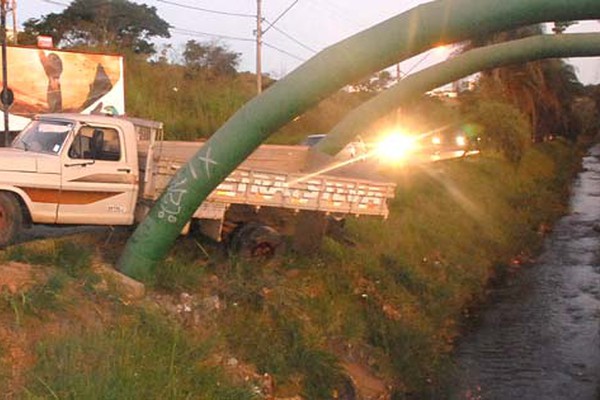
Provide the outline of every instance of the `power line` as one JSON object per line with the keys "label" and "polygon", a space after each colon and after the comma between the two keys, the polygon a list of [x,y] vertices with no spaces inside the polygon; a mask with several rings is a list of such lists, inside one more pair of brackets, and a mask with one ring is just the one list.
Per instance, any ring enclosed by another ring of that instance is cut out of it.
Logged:
{"label": "power line", "polygon": [[[212,33],[193,30],[171,26],[171,31],[175,34],[196,37],[207,37],[228,40],[246,42],[255,42],[256,38],[239,37]],[[157,0],[155,1],[179,7],[210,13],[237,17],[256,18],[256,15],[239,13],[234,13],[208,9],[183,4],[169,0]],[[285,9],[272,23],[267,21],[269,26],[263,33],[272,28],[302,47],[316,54],[317,51],[302,43],[282,30],[273,25],[286,14],[291,8],[297,4],[299,0],[296,0]],[[262,44],[271,49],[302,62],[307,60],[285,50],[263,41]],[[69,5],[55,0],[39,0],[46,3],[65,7],[69,7]]]}
{"label": "power line", "polygon": [[305,59],[304,59],[291,53],[279,48],[269,44],[269,43],[263,41],[262,43],[263,45],[281,53],[293,58],[299,61],[304,62],[307,60]]}
{"label": "power line", "polygon": [[264,34],[265,33],[275,24],[289,11],[297,4],[299,0],[294,0],[279,16],[275,18],[275,20],[271,23],[269,25],[262,33]]}
{"label": "power line", "polygon": [[211,33],[196,31],[182,28],[172,27],[171,26],[172,32],[190,36],[203,36],[213,37],[221,39],[233,40],[249,42],[253,42],[256,40],[253,38],[248,38],[231,36]]}
{"label": "power line", "polygon": [[[302,47],[314,53],[317,53],[317,51],[304,44],[282,30],[274,26],[277,22],[299,2],[299,0],[295,0],[272,22],[265,20],[269,25],[266,29],[262,31],[263,34],[271,28],[273,28],[286,37]],[[256,15],[240,13],[234,13],[222,11],[207,9],[188,5],[169,0],[155,0],[158,2],[189,9],[223,15],[241,17],[247,17],[256,18]],[[203,36],[214,36],[226,39],[228,39],[248,41],[250,39],[242,38],[236,38],[220,35],[215,35],[201,32],[196,33]],[[186,34],[191,33],[188,30]],[[45,0],[49,2],[53,0]]]}
{"label": "power line", "polygon": [[[294,42],[304,48],[314,53],[317,53],[318,51],[313,49],[310,47],[304,44],[282,30],[276,27],[271,24],[270,27],[271,27],[278,32]],[[264,30],[263,33],[265,32]]]}
{"label": "power line", "polygon": [[[203,12],[216,14],[230,16],[250,18],[256,18],[256,15],[251,14],[239,13],[230,12],[217,10],[209,9],[193,6],[172,1],[168,0],[156,0],[156,1],[167,4],[183,8],[199,11]],[[50,1],[52,0],[45,0]]]}
{"label": "power line", "polygon": [[[178,28],[173,27],[172,29],[175,33],[189,36],[198,37],[205,37],[205,36],[218,38],[248,42],[255,42],[255,38],[245,38],[228,36],[196,31],[186,29]],[[268,43],[263,41],[262,44],[267,47],[293,58],[303,62],[307,60],[304,59],[287,51],[272,45]]]}
{"label": "power line", "polygon": [[405,74],[405,76],[408,75],[414,70],[431,55],[431,51],[427,51],[422,57],[422,58],[417,61]]}
{"label": "power line", "polygon": [[43,2],[47,3],[64,7],[69,7],[69,4],[66,4],[58,1],[50,0],[40,0]]}

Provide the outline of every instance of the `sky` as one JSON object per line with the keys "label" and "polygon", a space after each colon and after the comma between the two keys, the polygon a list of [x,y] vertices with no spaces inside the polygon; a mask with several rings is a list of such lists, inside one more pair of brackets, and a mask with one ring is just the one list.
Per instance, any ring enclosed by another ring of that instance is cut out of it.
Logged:
{"label": "sky", "polygon": [[[262,0],[262,15],[265,20],[262,26],[264,45],[262,51],[262,71],[275,78],[284,76],[325,48],[391,17],[408,10],[429,0]],[[257,0],[139,0],[134,2],[156,7],[158,15],[172,26],[170,42],[175,49],[170,55],[180,54],[185,43],[190,40],[201,42],[216,42],[241,55],[240,71],[256,71],[256,48],[255,41]],[[69,0],[17,0],[17,20],[19,25],[30,18],[38,18],[49,13],[60,13],[69,4]],[[579,78],[584,84],[600,84],[600,57],[567,60],[574,65]],[[411,73],[449,57],[449,51],[431,51],[400,63],[401,74]],[[568,33],[583,32],[600,32],[600,23],[596,21],[583,21],[567,30]],[[10,14],[7,22],[10,27],[12,19]]]}

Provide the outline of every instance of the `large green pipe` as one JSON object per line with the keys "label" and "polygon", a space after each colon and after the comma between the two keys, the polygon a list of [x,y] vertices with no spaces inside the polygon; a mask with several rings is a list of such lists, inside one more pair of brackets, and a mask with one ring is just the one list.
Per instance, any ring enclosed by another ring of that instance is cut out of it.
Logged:
{"label": "large green pipe", "polygon": [[466,39],[472,35],[499,31],[533,23],[560,20],[600,19],[600,0],[438,0],[415,8],[372,27],[324,50],[244,106],[218,130],[185,167],[181,168],[151,211],[129,240],[118,263],[120,269],[126,274],[140,280],[152,276],[157,263],[165,257],[181,230],[198,206],[204,201],[214,188],[272,133],[292,119],[345,85],[421,52],[441,42],[448,43]]}
{"label": "large green pipe", "polygon": [[347,115],[335,126],[330,130],[328,135],[313,148],[315,152],[319,151],[331,155],[335,154],[378,119],[388,114],[405,103],[413,100],[423,93],[477,72],[506,65],[541,59],[551,58],[600,56],[600,33],[586,33],[582,34],[540,35],[471,50],[444,62],[430,67],[407,77],[394,86],[359,106]]}

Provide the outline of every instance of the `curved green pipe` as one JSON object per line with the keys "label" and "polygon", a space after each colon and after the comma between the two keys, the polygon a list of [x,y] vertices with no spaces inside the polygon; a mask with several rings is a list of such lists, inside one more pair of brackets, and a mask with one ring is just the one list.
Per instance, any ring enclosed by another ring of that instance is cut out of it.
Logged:
{"label": "curved green pipe", "polygon": [[378,119],[388,114],[405,103],[428,91],[480,71],[516,63],[548,58],[579,57],[600,56],[600,33],[585,33],[581,34],[540,35],[475,49],[466,52],[449,60],[422,70],[403,79],[399,83],[356,108],[331,129],[326,137],[313,147],[314,151],[318,151],[331,155],[335,154]]}
{"label": "curved green pipe", "polygon": [[600,19],[600,0],[438,0],[418,7],[387,20],[324,50],[245,105],[228,120],[184,167],[180,169],[154,207],[130,238],[118,262],[118,266],[125,274],[138,279],[145,279],[152,276],[158,262],[166,256],[184,225],[188,222],[196,208],[205,200],[214,188],[272,133],[292,119],[345,85],[421,52],[441,42],[448,43],[466,39],[472,35],[493,32],[541,22],[559,20]]}

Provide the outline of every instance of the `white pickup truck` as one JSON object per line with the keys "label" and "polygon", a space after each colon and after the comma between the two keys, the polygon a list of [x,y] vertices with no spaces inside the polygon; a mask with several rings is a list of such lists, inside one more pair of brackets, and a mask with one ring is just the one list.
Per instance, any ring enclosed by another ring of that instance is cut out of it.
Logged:
{"label": "white pickup truck", "polygon": [[[33,224],[110,225],[132,225],[143,218],[167,185],[174,173],[202,147],[202,142],[174,142],[162,140],[162,124],[139,119],[77,114],[50,114],[37,116],[15,139],[10,148],[0,148],[0,247],[14,243],[23,227]],[[281,247],[283,235],[295,236],[298,247],[314,242],[315,230],[322,234],[326,226],[327,216],[372,215],[387,217],[387,200],[394,196],[394,183],[329,175],[305,175],[300,172],[306,160],[308,146],[262,145],[212,192],[194,213],[192,220],[201,232],[219,241],[225,240],[241,252],[251,255],[276,253]]]}

